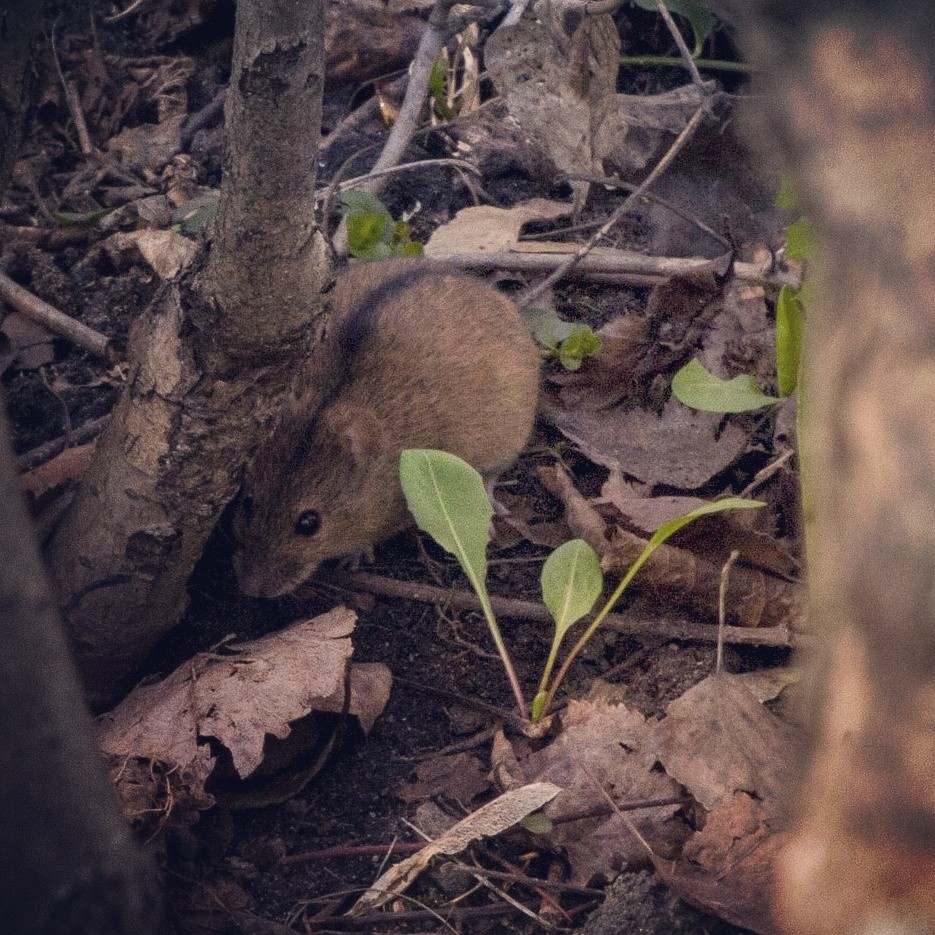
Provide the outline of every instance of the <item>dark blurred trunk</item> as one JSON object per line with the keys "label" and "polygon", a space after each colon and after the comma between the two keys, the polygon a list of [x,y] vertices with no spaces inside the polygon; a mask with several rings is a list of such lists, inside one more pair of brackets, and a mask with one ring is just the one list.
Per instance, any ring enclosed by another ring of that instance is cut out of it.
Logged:
{"label": "dark blurred trunk", "polygon": [[715,4],[734,21],[753,62],[763,69],[767,101],[750,105],[755,138],[792,168],[804,206],[817,227],[819,240],[809,296],[803,458],[812,512],[808,542],[811,618],[823,635],[824,652],[816,667],[811,761],[800,791],[798,829],[779,866],[780,909],[789,934],[935,931],[935,422],[935,32],[931,5],[892,2],[798,3],[787,0]]}
{"label": "dark blurred trunk", "polygon": [[33,47],[42,22],[45,5],[44,0],[7,0],[0,8],[0,193],[6,189],[16,160],[21,139],[24,115],[28,104],[32,73],[31,68]]}
{"label": "dark blurred trunk", "polygon": [[15,474],[5,416],[0,405],[0,608],[4,645],[0,657],[0,849],[0,930],[18,935],[57,933],[72,935],[155,935],[166,932],[161,907],[160,884],[153,865],[134,843],[119,811],[95,742],[92,725],[54,605]]}

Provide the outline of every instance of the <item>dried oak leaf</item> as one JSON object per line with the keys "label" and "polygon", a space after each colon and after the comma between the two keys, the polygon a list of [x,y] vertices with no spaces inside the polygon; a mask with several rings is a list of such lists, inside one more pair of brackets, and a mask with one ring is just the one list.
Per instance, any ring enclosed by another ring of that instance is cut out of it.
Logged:
{"label": "dried oak leaf", "polygon": [[[267,737],[283,739],[291,735],[292,725],[313,711],[340,712],[344,708],[345,678],[352,649],[350,638],[356,616],[344,607],[310,620],[300,621],[281,631],[252,642],[197,655],[159,683],[136,687],[120,705],[98,719],[99,741],[104,752],[117,761],[133,758],[149,759],[191,775],[191,782],[201,788],[220,758],[210,742],[215,741],[225,749],[238,776],[245,779],[258,770],[264,760]],[[353,678],[349,710],[368,730],[389,695],[389,678],[384,666],[370,667],[368,680]]]}
{"label": "dried oak leaf", "polygon": [[452,755],[435,757],[422,763],[416,768],[414,778],[399,784],[394,791],[397,798],[409,804],[420,802],[440,793],[466,806],[471,804],[477,797],[490,789],[490,782],[487,778],[485,766],[478,758],[467,753],[460,753]]}
{"label": "dried oak leaf", "polygon": [[667,707],[667,717],[654,727],[653,750],[668,774],[678,780],[707,811],[703,826],[685,843],[680,857],[673,861],[654,859],[655,866],[667,883],[684,899],[733,923],[765,934],[775,931],[770,905],[773,862],[787,835],[783,794],[790,790],[792,765],[798,760],[799,750],[794,730],[762,706],[739,677],[721,673],[708,677]]}
{"label": "dried oak leaf", "polygon": [[620,471],[650,485],[662,484],[684,490],[695,490],[705,485],[711,478],[731,465],[748,448],[749,432],[738,423],[729,421],[725,425],[723,415],[693,411],[672,397],[659,414],[645,409],[625,410],[618,408],[596,412],[581,410],[570,411],[547,406],[547,417],[583,454],[596,464]]}
{"label": "dried oak leaf", "polygon": [[[571,866],[571,878],[578,883],[609,877],[626,865],[646,863],[650,854],[626,826],[628,819],[656,850],[665,850],[685,835],[683,823],[673,819],[682,791],[678,784],[656,766],[656,755],[647,742],[652,738],[651,724],[636,710],[600,699],[570,702],[562,718],[562,732],[549,746],[519,758],[524,774],[531,781],[548,781],[562,787],[562,792],[544,811],[556,825],[548,835],[554,845],[563,849]],[[626,819],[609,804],[608,797],[619,806],[650,800],[666,800],[669,804],[625,812]]]}

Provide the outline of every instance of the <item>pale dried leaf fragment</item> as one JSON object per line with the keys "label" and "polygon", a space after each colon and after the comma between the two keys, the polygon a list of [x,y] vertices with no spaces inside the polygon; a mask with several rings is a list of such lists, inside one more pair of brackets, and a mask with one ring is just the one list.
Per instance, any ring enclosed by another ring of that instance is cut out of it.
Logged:
{"label": "pale dried leaf fragment", "polygon": [[435,856],[458,854],[476,840],[496,835],[506,830],[546,804],[562,791],[559,787],[547,782],[539,782],[506,792],[456,824],[442,837],[427,844],[425,848],[396,865],[379,877],[348,913],[354,917],[379,907],[395,896],[405,891]]}
{"label": "pale dried leaf fragment", "polygon": [[523,226],[534,221],[553,220],[570,213],[574,208],[569,204],[536,197],[507,209],[488,205],[467,207],[461,210],[448,222],[435,230],[425,245],[425,255],[438,258],[464,252],[505,250],[517,244]]}

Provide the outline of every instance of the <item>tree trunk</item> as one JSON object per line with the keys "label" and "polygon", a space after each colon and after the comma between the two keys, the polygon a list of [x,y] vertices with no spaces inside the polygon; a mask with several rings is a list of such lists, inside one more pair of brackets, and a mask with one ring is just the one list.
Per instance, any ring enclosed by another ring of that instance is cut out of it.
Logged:
{"label": "tree trunk", "polygon": [[798,190],[819,232],[819,241],[808,310],[805,434],[802,444],[813,514],[808,546],[811,616],[825,640],[811,762],[799,796],[799,830],[780,863],[780,906],[787,932],[799,934],[883,931],[935,931],[935,424],[935,38],[935,21],[927,4],[774,1],[735,5],[742,38],[765,73],[771,103],[756,136],[779,150],[795,171]]}
{"label": "tree trunk", "polygon": [[159,882],[153,867],[131,839],[107,780],[66,642],[49,595],[48,584],[15,475],[4,411],[0,404],[0,602],[2,609],[3,651],[0,655],[0,810],[0,929],[19,935],[58,933],[73,935],[153,935],[164,932]]}
{"label": "tree trunk", "polygon": [[45,5],[44,0],[8,0],[0,11],[0,98],[0,192],[5,190],[15,163],[21,139],[23,117],[27,102],[30,73],[28,67],[32,60],[33,45],[42,22]]}
{"label": "tree trunk", "polygon": [[323,0],[242,0],[238,3],[232,77],[226,109],[230,157],[222,190],[217,236],[199,285],[197,277],[166,287],[131,334],[129,382],[73,505],[50,544],[49,559],[89,697],[95,706],[106,704],[125,688],[156,641],[178,622],[186,604],[186,582],[219,515],[239,487],[241,465],[264,437],[309,349],[326,262],[325,247],[315,227],[315,176],[323,78]]}

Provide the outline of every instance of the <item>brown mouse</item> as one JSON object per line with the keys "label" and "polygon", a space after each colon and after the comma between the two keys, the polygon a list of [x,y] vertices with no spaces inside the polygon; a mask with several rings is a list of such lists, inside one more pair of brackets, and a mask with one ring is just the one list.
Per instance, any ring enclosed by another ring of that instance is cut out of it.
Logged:
{"label": "brown mouse", "polygon": [[511,465],[528,440],[535,418],[539,381],[539,352],[513,301],[476,278],[415,260],[391,260],[354,265],[339,277],[329,298],[333,314],[311,390],[304,399],[324,399],[314,406],[300,398],[286,409],[279,427],[249,467],[235,525],[239,546],[233,562],[243,593],[270,598],[290,592],[309,577],[323,560],[363,552],[411,522],[398,479],[399,452],[407,448],[435,448],[454,452],[488,477]]}

